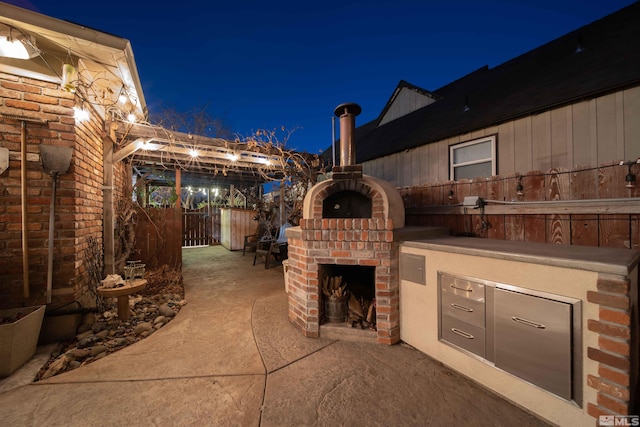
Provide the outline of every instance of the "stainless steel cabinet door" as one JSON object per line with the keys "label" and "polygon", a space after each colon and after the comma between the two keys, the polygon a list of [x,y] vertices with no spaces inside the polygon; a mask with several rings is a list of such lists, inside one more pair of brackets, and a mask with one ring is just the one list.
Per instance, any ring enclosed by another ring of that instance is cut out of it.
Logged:
{"label": "stainless steel cabinet door", "polygon": [[572,367],[571,362],[572,346],[572,316],[570,304],[498,288],[495,288],[495,366],[568,400],[572,399]]}

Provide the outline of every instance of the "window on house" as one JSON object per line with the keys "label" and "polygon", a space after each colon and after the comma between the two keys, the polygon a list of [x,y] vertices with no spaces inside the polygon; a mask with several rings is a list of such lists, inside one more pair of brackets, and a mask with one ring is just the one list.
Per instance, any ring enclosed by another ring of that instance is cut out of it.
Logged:
{"label": "window on house", "polygon": [[489,177],[496,174],[496,159],[495,136],[491,136],[450,146],[450,178],[454,180],[465,179],[472,179],[478,177]]}

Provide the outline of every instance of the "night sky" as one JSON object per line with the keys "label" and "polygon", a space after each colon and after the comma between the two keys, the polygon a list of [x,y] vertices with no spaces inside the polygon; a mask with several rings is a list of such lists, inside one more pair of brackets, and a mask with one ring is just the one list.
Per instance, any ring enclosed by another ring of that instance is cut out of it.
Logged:
{"label": "night sky", "polygon": [[224,120],[234,133],[242,137],[250,135],[259,129],[295,128],[286,148],[318,153],[331,145],[331,120],[335,106],[345,102],[357,102],[364,111],[356,119],[358,125],[376,118],[401,79],[428,90],[435,90],[485,65],[493,67],[633,3],[629,0],[547,0],[375,1],[242,1],[208,2],[191,0],[142,2],[121,0],[80,2],[50,0],[14,1],[8,2],[40,13],[86,26],[130,40],[149,110],[156,113],[166,107],[181,111],[206,108],[210,115]]}

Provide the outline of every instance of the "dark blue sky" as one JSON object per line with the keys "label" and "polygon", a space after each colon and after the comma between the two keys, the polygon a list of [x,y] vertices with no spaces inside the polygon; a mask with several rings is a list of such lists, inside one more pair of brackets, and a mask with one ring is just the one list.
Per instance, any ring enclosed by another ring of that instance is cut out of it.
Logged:
{"label": "dark blue sky", "polygon": [[629,0],[534,0],[350,1],[242,1],[208,2],[191,0],[139,2],[135,0],[92,1],[77,3],[53,0],[11,0],[7,2],[47,15],[95,28],[130,40],[149,109],[157,112],[162,105],[185,111],[206,106],[212,116],[225,119],[233,131],[246,137],[258,129],[297,128],[289,140],[287,148],[318,152],[330,146],[333,109],[342,102],[357,102],[364,111],[356,120],[359,125],[376,118],[401,79],[428,90],[434,90],[485,65],[493,67],[633,3]]}

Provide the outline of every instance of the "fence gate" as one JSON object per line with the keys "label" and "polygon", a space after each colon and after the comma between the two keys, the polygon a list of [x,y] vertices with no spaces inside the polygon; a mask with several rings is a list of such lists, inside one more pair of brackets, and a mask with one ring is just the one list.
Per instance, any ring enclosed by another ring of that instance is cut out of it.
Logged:
{"label": "fence gate", "polygon": [[183,209],[182,214],[182,235],[183,233],[182,244],[183,247],[203,246],[220,243],[220,213],[219,208],[215,207],[208,208],[207,205],[199,209]]}

